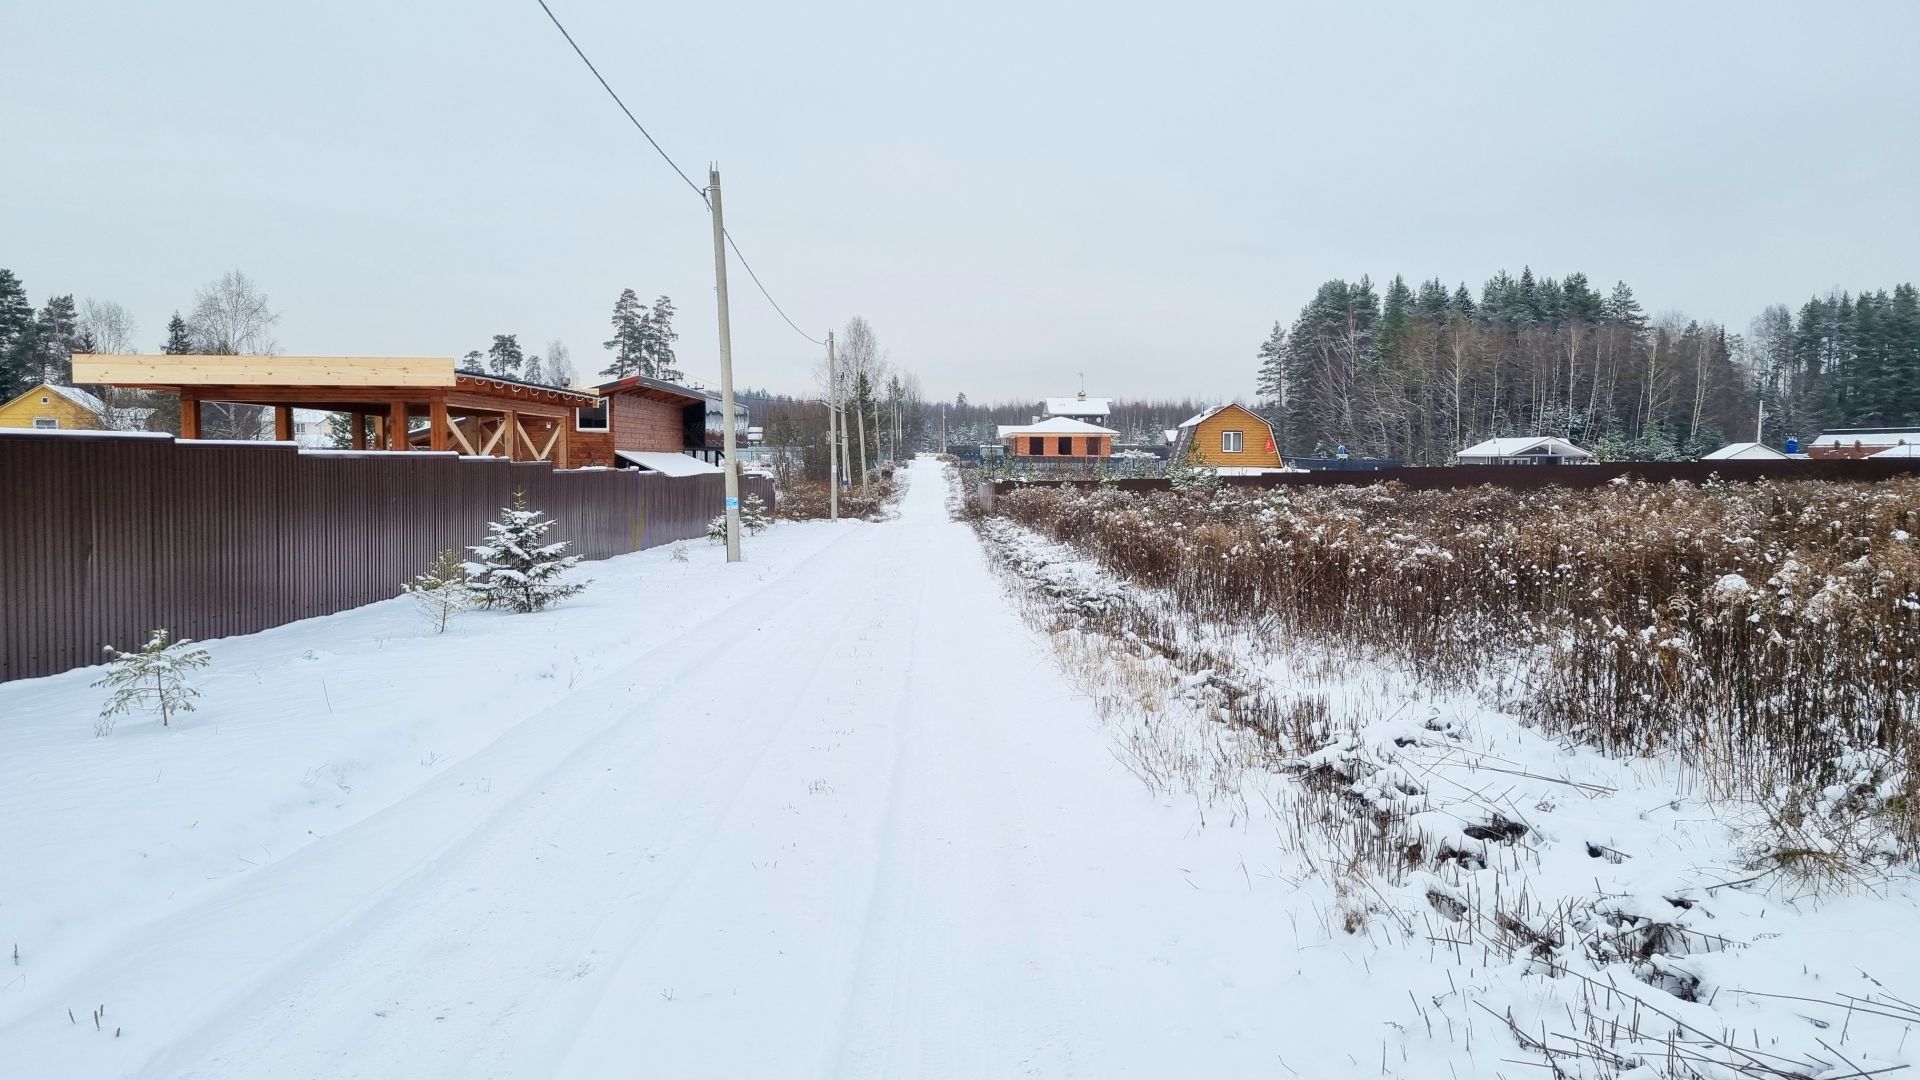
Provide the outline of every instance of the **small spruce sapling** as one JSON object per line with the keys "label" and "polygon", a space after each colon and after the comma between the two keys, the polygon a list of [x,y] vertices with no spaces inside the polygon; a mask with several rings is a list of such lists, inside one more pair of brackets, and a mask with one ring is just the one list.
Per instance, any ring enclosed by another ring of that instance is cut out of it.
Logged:
{"label": "small spruce sapling", "polygon": [[542,543],[544,537],[554,524],[543,512],[529,508],[524,492],[516,492],[513,507],[502,509],[502,517],[488,525],[488,542],[468,548],[478,558],[463,565],[472,591],[483,608],[506,607],[517,613],[531,613],[583,591],[587,582],[562,582],[561,577],[580,562],[580,557],[561,555],[570,542]]}
{"label": "small spruce sapling", "polygon": [[473,606],[477,599],[467,580],[466,568],[457,550],[449,549],[440,553],[428,569],[403,585],[403,591],[413,598],[437,633],[444,632],[453,616]]}
{"label": "small spruce sapling", "polygon": [[706,531],[706,536],[710,541],[718,543],[725,542],[727,535],[727,528],[726,515],[723,513],[710,521]]}
{"label": "small spruce sapling", "polygon": [[123,652],[108,645],[104,650],[109,659],[109,672],[92,686],[110,689],[112,693],[95,726],[96,737],[112,733],[119,716],[139,707],[158,713],[164,726],[169,726],[173,714],[194,711],[193,700],[200,692],[188,683],[185,672],[207,666],[211,657],[203,650],[191,647],[189,639],[173,642],[168,630],[155,629],[146,645],[136,650]]}
{"label": "small spruce sapling", "polygon": [[742,527],[751,534],[757,534],[772,525],[772,520],[762,499],[756,494],[749,494],[744,498],[740,512]]}

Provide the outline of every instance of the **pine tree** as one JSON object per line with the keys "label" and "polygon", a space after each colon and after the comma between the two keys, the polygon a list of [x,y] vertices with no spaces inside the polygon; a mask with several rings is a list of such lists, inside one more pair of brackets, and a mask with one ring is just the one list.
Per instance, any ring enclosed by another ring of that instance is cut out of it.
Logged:
{"label": "pine tree", "polygon": [[108,645],[104,650],[109,660],[108,673],[92,686],[113,691],[96,724],[96,736],[110,734],[118,717],[138,707],[159,713],[164,728],[175,713],[194,711],[193,699],[200,693],[187,682],[185,672],[207,666],[211,659],[204,650],[188,648],[194,643],[187,640],[172,643],[168,630],[155,629],[146,644],[137,650],[122,652]]}
{"label": "pine tree", "polygon": [[1283,425],[1282,440],[1284,445],[1284,423],[1287,407],[1286,350],[1286,334],[1280,323],[1276,320],[1268,337],[1258,349],[1259,365],[1257,375],[1257,391],[1270,418],[1276,418]]}
{"label": "pine tree", "polygon": [[31,388],[35,381],[31,376],[35,334],[34,312],[23,285],[10,270],[0,269],[0,402],[7,401]]}
{"label": "pine tree", "polygon": [[578,556],[562,556],[570,542],[542,543],[544,537],[554,524],[543,512],[529,508],[524,492],[516,492],[513,507],[502,509],[502,517],[488,525],[488,542],[468,548],[478,558],[462,565],[481,607],[504,607],[518,613],[532,613],[584,590],[586,582],[562,582],[561,577],[581,561]]}
{"label": "pine tree", "polygon": [[[178,435],[180,431],[180,399],[175,393],[155,392],[149,398],[154,410],[147,420],[147,430]],[[177,310],[168,322],[166,338],[161,347],[163,353],[169,355],[191,355],[196,351],[188,324]]]}
{"label": "pine tree", "polygon": [[488,372],[495,376],[507,378],[517,378],[520,374],[525,359],[517,340],[517,335],[507,334],[495,334],[486,356]]}
{"label": "pine tree", "polygon": [[70,385],[72,380],[71,358],[79,335],[77,306],[72,295],[51,297],[36,318],[37,354],[35,360],[35,380],[56,385]]}
{"label": "pine tree", "polygon": [[651,310],[646,313],[643,324],[645,349],[642,374],[669,382],[679,382],[684,376],[676,366],[677,360],[673,346],[678,336],[671,323],[676,311],[669,296],[658,296]]}
{"label": "pine tree", "polygon": [[613,352],[615,357],[601,373],[612,380],[648,374],[646,367],[649,344],[649,310],[639,302],[633,289],[623,289],[616,301],[612,315],[613,337],[603,343],[603,347]]}
{"label": "pine tree", "polygon": [[473,606],[477,599],[467,580],[466,568],[457,551],[450,549],[440,553],[429,568],[401,586],[404,592],[413,598],[437,633],[444,632],[452,616]]}

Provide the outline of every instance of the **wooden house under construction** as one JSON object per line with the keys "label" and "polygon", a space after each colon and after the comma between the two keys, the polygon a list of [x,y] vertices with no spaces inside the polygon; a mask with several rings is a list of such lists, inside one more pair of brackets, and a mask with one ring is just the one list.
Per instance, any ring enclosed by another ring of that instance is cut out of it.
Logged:
{"label": "wooden house under construction", "polygon": [[[638,376],[586,390],[552,387],[458,368],[452,357],[382,357],[75,354],[74,381],[176,393],[181,401],[181,438],[201,439],[201,404],[214,401],[273,409],[275,440],[293,441],[296,408],[346,414],[353,450],[427,450],[553,463],[556,468],[631,467],[677,475],[718,471],[717,403],[703,391]],[[736,408],[736,426],[745,426],[744,408]]]}

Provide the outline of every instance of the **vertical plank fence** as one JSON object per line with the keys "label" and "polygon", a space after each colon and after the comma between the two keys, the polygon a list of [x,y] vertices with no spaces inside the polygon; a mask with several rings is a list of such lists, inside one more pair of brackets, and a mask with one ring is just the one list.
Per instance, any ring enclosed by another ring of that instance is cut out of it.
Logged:
{"label": "vertical plank fence", "polygon": [[[133,647],[156,627],[198,640],[247,633],[392,597],[440,551],[479,543],[487,523],[520,492],[558,522],[550,536],[572,542],[570,552],[594,560],[704,535],[706,524],[724,508],[724,478],[718,474],[676,478],[625,470],[556,471],[548,464],[422,453],[302,452],[285,445],[174,441],[165,437],[0,432],[0,681],[45,675],[99,662],[102,646]],[[775,502],[771,481],[749,476],[741,491]]]}

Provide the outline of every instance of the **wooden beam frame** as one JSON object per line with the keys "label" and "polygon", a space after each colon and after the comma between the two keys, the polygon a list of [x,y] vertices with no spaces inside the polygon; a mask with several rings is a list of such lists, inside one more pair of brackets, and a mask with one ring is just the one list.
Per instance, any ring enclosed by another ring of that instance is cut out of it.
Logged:
{"label": "wooden beam frame", "polygon": [[410,450],[407,403],[397,400],[390,403],[388,425],[389,437],[386,449],[397,452]]}
{"label": "wooden beam frame", "polygon": [[181,439],[199,439],[201,435],[200,399],[197,395],[183,391],[180,395],[180,417]]}
{"label": "wooden beam frame", "polygon": [[435,396],[430,403],[429,418],[429,449],[433,451],[444,451],[448,448],[447,431],[450,420],[444,397]]}
{"label": "wooden beam frame", "polygon": [[275,439],[280,442],[290,442],[294,440],[293,411],[291,407],[282,405],[274,407]]}
{"label": "wooden beam frame", "polygon": [[453,357],[190,355],[113,355],[80,353],[72,356],[75,382],[156,387],[191,385],[281,387],[348,387],[365,386],[452,387],[456,381],[456,362]]}

